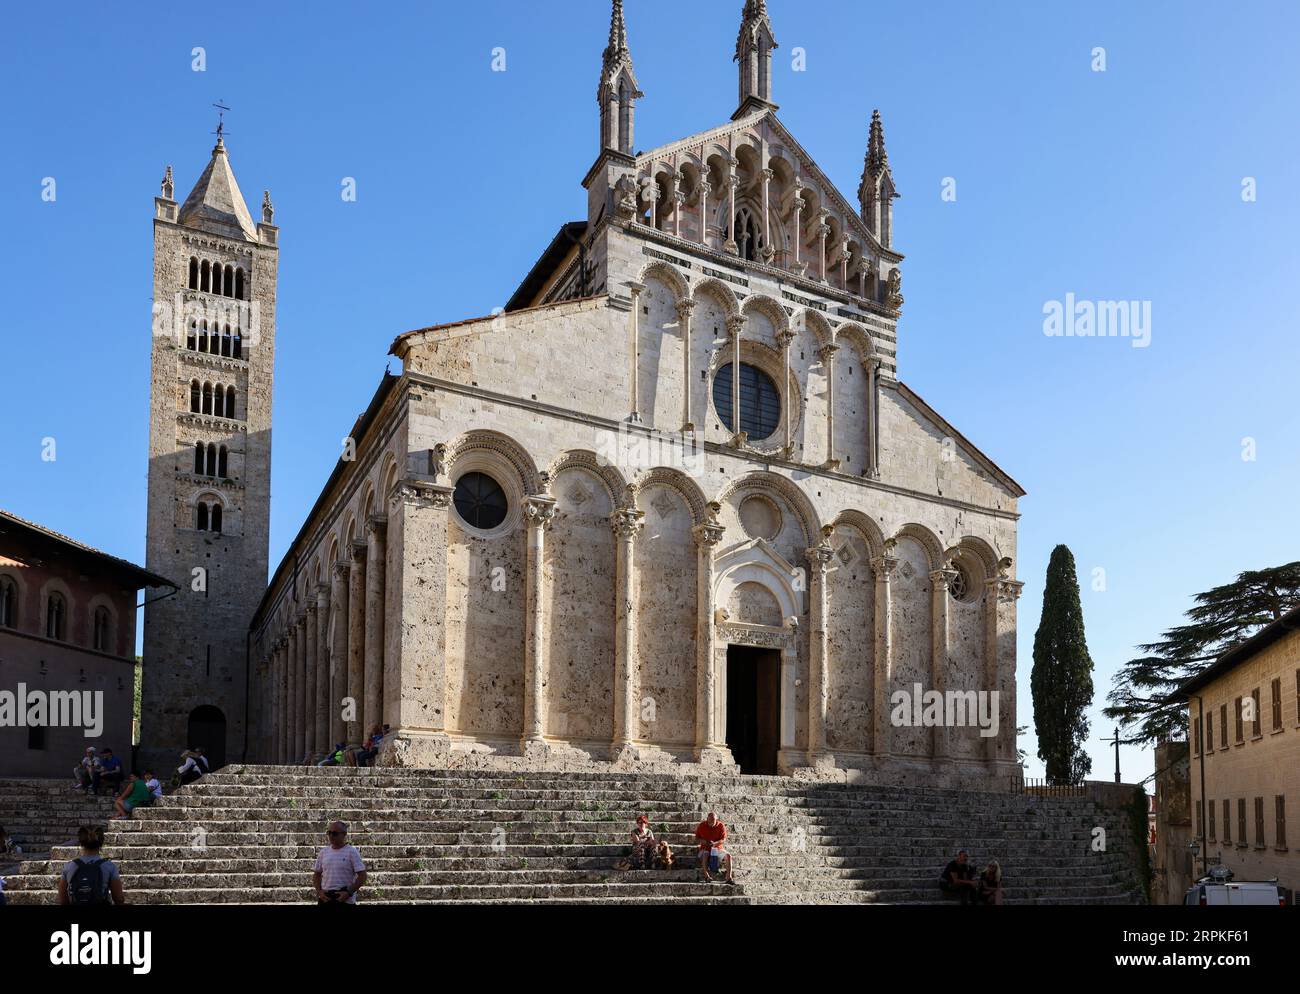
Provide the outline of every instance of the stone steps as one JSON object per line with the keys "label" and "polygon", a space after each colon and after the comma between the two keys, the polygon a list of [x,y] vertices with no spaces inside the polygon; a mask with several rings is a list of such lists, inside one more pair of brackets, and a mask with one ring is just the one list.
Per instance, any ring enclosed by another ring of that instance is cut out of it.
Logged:
{"label": "stone steps", "polygon": [[[1127,835],[1089,799],[1053,799],[920,788],[853,787],[771,778],[632,772],[523,773],[517,770],[353,770],[230,766],[138,812],[135,820],[110,822],[104,853],[119,862],[130,900],[139,903],[310,903],[310,871],[329,819],[345,820],[371,871],[364,903],[684,903],[688,904],[783,903],[939,903],[936,876],[958,846],[971,851],[974,862],[996,856],[1005,867],[1007,903],[1130,903],[1134,893]],[[739,887],[695,881],[693,828],[709,808],[727,821]],[[617,871],[612,868],[627,851],[627,835],[637,813],[647,813],[655,832],[673,845],[680,864],[676,871]],[[56,845],[49,860],[28,860],[8,883],[12,904],[49,903],[61,861],[76,855],[75,848]],[[1107,824],[1113,851],[1091,853],[1092,827]]]}

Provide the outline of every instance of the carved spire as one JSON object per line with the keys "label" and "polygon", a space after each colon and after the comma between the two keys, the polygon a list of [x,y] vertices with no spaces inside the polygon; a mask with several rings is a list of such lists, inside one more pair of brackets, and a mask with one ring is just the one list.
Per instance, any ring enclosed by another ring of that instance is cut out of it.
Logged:
{"label": "carved spire", "polygon": [[264,190],[264,196],[262,204],[262,214],[263,224],[273,224],[274,210],[270,195],[269,190]]}
{"label": "carved spire", "polygon": [[622,0],[613,0],[608,44],[603,54],[601,76],[597,95],[601,116],[601,148],[631,154],[633,150],[634,101],[642,96],[636,81],[628,39]]}
{"label": "carved spire", "polygon": [[[893,187],[892,176],[885,144],[882,119],[879,110],[874,110],[871,118],[868,147],[859,192],[861,211],[863,219],[876,230],[874,218],[877,202],[883,195],[892,200],[897,194]],[[882,176],[889,176],[888,186],[883,189],[880,181]]]}
{"label": "carved spire", "polygon": [[765,0],[746,0],[736,46],[734,60],[739,63],[739,89],[740,105],[735,118],[763,106],[775,107],[772,102],[771,53],[778,45],[775,39]]}
{"label": "carved spire", "polygon": [[883,124],[879,110],[875,108],[871,119],[867,164],[868,169],[874,178],[878,177],[889,168],[888,160],[883,131]]}
{"label": "carved spire", "polygon": [[172,166],[170,164],[166,166],[165,173],[161,183],[161,196],[169,201],[174,199],[174,183]]}

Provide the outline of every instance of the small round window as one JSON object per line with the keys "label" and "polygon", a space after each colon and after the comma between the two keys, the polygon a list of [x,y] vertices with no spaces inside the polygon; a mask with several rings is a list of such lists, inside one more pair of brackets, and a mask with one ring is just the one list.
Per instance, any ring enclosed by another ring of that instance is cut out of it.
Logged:
{"label": "small round window", "polygon": [[953,567],[955,574],[950,582],[949,589],[953,598],[960,602],[967,602],[973,599],[975,593],[973,584],[969,573],[963,564],[954,562]]}
{"label": "small round window", "polygon": [[[740,367],[740,431],[745,432],[751,441],[761,441],[772,436],[780,425],[781,399],[776,383],[764,372],[755,366],[742,363]],[[713,388],[714,405],[721,420],[729,431],[736,432],[732,399],[732,363],[721,367],[716,373]]]}
{"label": "small round window", "polygon": [[480,530],[491,530],[501,525],[507,516],[508,504],[505,492],[495,480],[483,473],[471,472],[462,476],[455,486],[454,503],[460,517],[469,525]]}

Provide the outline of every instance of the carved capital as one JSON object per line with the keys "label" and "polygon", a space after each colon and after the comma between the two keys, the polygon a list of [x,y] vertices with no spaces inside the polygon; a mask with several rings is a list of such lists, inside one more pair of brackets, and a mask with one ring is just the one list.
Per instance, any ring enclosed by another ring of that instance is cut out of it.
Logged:
{"label": "carved capital", "polygon": [[625,285],[629,291],[634,302],[638,299],[639,295],[647,289],[646,284],[633,281],[628,281]]}
{"label": "carved capital", "polygon": [[878,580],[888,582],[900,564],[900,559],[894,556],[886,554],[871,558],[871,564],[873,573]]}
{"label": "carved capital", "polygon": [[335,578],[341,580],[346,580],[350,572],[350,566],[348,562],[340,560],[332,565],[332,573]]}
{"label": "carved capital", "polygon": [[725,527],[716,523],[705,523],[695,527],[692,532],[694,538],[697,545],[704,548],[712,548],[718,545],[721,541],[725,532]]}
{"label": "carved capital", "polygon": [[1024,587],[1024,583],[1003,577],[998,577],[987,581],[986,590],[986,596],[997,602],[1011,603],[1018,600]]}
{"label": "carved capital", "polygon": [[387,523],[387,518],[382,515],[375,514],[370,516],[366,522],[366,528],[367,534],[372,534],[381,537],[386,533]]}
{"label": "carved capital", "polygon": [[364,563],[368,553],[368,544],[363,540],[357,539],[352,544],[352,558],[354,562],[360,563]]}
{"label": "carved capital", "polygon": [[779,333],[777,337],[778,344],[784,349],[789,349],[797,337],[794,332],[787,330]]}
{"label": "carved capital", "polygon": [[684,322],[689,321],[696,306],[697,302],[690,298],[684,298],[676,302],[676,310],[679,320]]}
{"label": "carved capital", "polygon": [[951,585],[958,575],[958,571],[950,567],[946,566],[942,568],[929,572],[929,577],[934,585],[934,589],[941,589],[946,591],[950,589]]}
{"label": "carved capital", "polygon": [[394,508],[400,504],[412,507],[419,507],[444,510],[450,506],[454,493],[454,487],[420,480],[409,479],[400,481],[394,486],[390,501]]}
{"label": "carved capital", "polygon": [[827,364],[831,362],[836,354],[840,349],[839,345],[831,343],[823,346],[819,348],[817,353],[822,362]]}
{"label": "carved capital", "polygon": [[610,516],[610,524],[617,537],[624,540],[633,540],[644,525],[645,513],[633,507],[616,509]]}
{"label": "carved capital", "polygon": [[557,507],[555,498],[535,495],[526,498],[524,502],[524,514],[527,524],[531,527],[536,527],[544,530],[550,527],[556,515]]}
{"label": "carved capital", "polygon": [[726,325],[728,333],[731,337],[737,337],[742,334],[745,326],[745,316],[738,314],[731,315],[726,318]]}

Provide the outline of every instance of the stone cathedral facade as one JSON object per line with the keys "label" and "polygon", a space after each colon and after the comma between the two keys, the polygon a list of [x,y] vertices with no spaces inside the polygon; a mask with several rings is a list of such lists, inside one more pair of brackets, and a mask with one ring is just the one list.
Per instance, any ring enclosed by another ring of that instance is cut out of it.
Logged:
{"label": "stone cathedral facade", "polygon": [[[404,371],[386,377],[351,432],[356,457],[340,461],[257,607],[250,632],[250,760],[298,763],[384,723],[392,727],[380,760],[389,766],[651,764],[933,783],[1015,773],[1016,518],[1021,488],[900,380],[897,359],[903,256],[895,249],[893,179],[880,115],[864,123],[865,165],[854,201],[839,192],[778,117],[773,98],[774,29],[763,1],[746,3],[735,51],[740,86],[736,113],[715,128],[646,152],[634,146],[635,113],[641,100],[620,0],[616,0],[598,86],[599,152],[585,179],[587,218],[563,226],[501,314],[403,333],[391,346]],[[894,693],[999,692],[997,735],[972,727],[914,725],[890,713]],[[235,243],[251,264],[273,265],[273,251],[254,236]]]}
{"label": "stone cathedral facade", "polygon": [[173,767],[182,748],[201,744],[216,763],[241,758],[247,730],[247,629],[266,585],[268,564],[270,459],[278,242],[269,195],[264,196],[261,222],[254,224],[233,173],[220,133],[209,163],[183,204],[176,203],[170,166],[154,205],[154,283],[146,556],[151,572],[174,579],[179,591],[151,590],[144,617],[141,764],[161,770]]}

